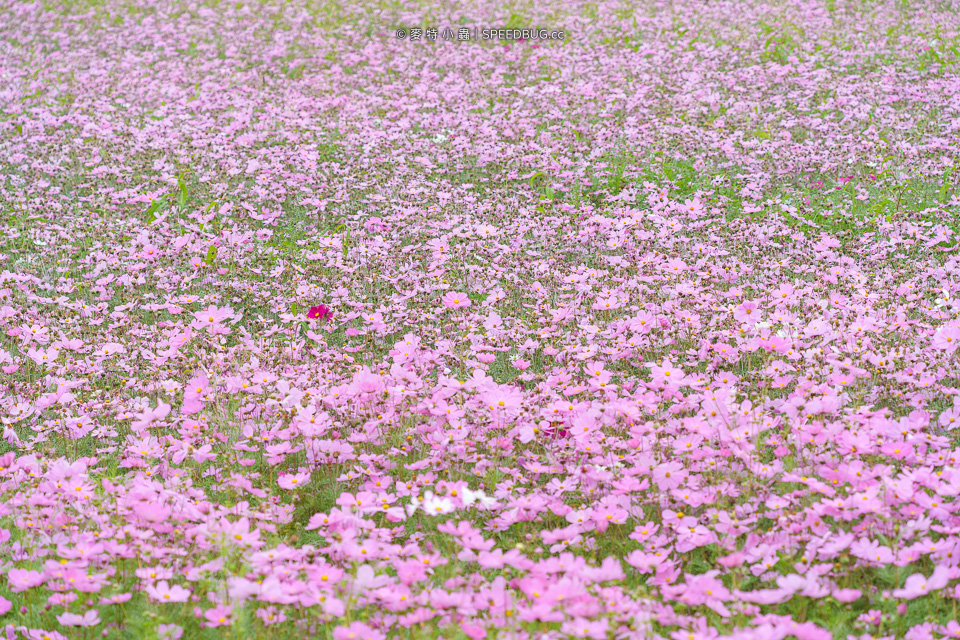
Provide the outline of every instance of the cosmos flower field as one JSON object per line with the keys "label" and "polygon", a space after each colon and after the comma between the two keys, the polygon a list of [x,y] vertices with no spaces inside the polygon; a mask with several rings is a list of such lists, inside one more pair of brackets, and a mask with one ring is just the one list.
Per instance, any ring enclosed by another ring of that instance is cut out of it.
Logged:
{"label": "cosmos flower field", "polygon": [[[960,638],[960,168],[960,10],[953,2],[820,1],[514,2],[70,0],[0,2],[0,638],[183,640],[218,638],[373,640],[906,638]],[[413,40],[395,35],[415,27],[563,29],[563,40]]]}

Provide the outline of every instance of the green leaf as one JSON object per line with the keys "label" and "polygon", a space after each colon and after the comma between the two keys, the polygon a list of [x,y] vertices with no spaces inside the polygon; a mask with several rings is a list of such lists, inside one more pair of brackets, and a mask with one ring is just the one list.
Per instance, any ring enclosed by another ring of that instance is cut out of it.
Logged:
{"label": "green leaf", "polygon": [[178,204],[180,208],[184,208],[188,201],[188,190],[182,174],[178,178],[178,185],[179,189]]}
{"label": "green leaf", "polygon": [[208,265],[213,265],[217,257],[217,246],[210,246],[208,249],[205,260]]}
{"label": "green leaf", "polygon": [[151,224],[157,219],[156,212],[159,211],[163,204],[163,201],[152,201],[149,207],[146,212],[147,224]]}
{"label": "green leaf", "polygon": [[351,234],[351,229],[344,224],[340,224],[335,227],[334,231],[337,232],[341,230],[345,230],[345,236],[342,242],[342,250],[344,259],[347,257],[349,249]]}
{"label": "green leaf", "polygon": [[952,184],[950,177],[954,171],[955,167],[951,167],[944,172],[942,181],[942,185],[939,192],[939,200],[941,203],[946,202],[946,196]]}
{"label": "green leaf", "polygon": [[871,209],[873,212],[879,215],[883,213],[888,205],[893,205],[894,203],[889,199],[884,199],[879,202],[873,205]]}

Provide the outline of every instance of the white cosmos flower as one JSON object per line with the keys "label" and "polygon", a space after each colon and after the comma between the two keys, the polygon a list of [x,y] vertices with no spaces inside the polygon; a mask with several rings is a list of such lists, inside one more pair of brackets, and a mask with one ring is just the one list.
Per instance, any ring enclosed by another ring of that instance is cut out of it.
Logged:
{"label": "white cosmos flower", "polygon": [[427,515],[433,516],[446,514],[452,512],[455,508],[454,504],[449,498],[436,496],[431,492],[427,491],[424,495],[424,500],[422,504],[422,508]]}

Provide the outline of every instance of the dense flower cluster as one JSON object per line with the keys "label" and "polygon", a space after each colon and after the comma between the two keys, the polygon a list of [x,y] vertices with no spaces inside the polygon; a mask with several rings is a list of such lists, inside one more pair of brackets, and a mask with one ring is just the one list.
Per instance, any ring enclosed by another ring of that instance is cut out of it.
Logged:
{"label": "dense flower cluster", "polygon": [[[0,4],[0,638],[324,637],[339,640],[402,638],[937,638],[960,637],[960,277],[955,160],[960,88],[953,71],[960,45],[960,16],[943,2],[565,2],[553,7],[481,3],[357,3],[84,1]],[[474,24],[564,27],[563,42],[416,42],[394,38],[396,26]]]}

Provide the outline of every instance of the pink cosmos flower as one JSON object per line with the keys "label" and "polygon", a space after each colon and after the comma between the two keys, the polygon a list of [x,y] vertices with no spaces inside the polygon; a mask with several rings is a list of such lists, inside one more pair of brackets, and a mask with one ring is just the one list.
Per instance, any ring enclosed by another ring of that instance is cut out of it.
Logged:
{"label": "pink cosmos flower", "polygon": [[159,624],[157,630],[158,640],[179,640],[183,634],[183,628],[175,624]]}
{"label": "pink cosmos flower", "polygon": [[741,591],[735,591],[731,593],[735,598],[743,602],[767,605],[780,603],[789,600],[792,595],[790,592],[782,589],[769,589],[765,590],[756,590],[747,592]]}
{"label": "pink cosmos flower", "polygon": [[32,360],[39,366],[53,365],[59,354],[59,350],[55,347],[51,347],[46,349],[30,349],[27,353],[28,357]]}
{"label": "pink cosmos flower", "polygon": [[202,410],[203,406],[202,399],[210,391],[210,380],[205,376],[200,376],[192,379],[187,383],[184,392],[184,402],[181,408],[181,412],[185,415],[191,415],[197,413]]}
{"label": "pink cosmos flower", "polygon": [[211,333],[218,334],[229,333],[229,329],[222,328],[222,322],[234,316],[233,310],[229,307],[218,308],[217,306],[211,305],[204,309],[193,314],[195,319],[193,327],[205,329]]}
{"label": "pink cosmos flower", "polygon": [[705,605],[724,617],[731,616],[730,612],[723,603],[732,599],[732,594],[717,577],[719,571],[712,571],[705,574],[697,575],[686,575],[686,584],[679,584],[672,587],[663,587],[663,594],[692,606]]}
{"label": "pink cosmos flower", "polygon": [[606,531],[609,524],[624,524],[629,516],[626,510],[620,507],[610,507],[598,509],[594,512],[593,516],[596,528],[598,532],[602,533]]}
{"label": "pink cosmos flower", "polygon": [[466,308],[472,306],[468,294],[461,292],[449,292],[443,296],[442,301],[444,307],[449,308]]}
{"label": "pink cosmos flower", "polygon": [[611,297],[603,298],[604,297],[598,298],[596,302],[592,305],[591,309],[600,311],[615,310],[621,308],[624,303],[615,296]]}
{"label": "pink cosmos flower", "polygon": [[386,383],[383,377],[370,371],[368,367],[365,366],[354,375],[349,388],[351,393],[356,394],[373,394],[382,392],[386,387]]}
{"label": "pink cosmos flower", "polygon": [[914,574],[908,577],[903,588],[893,590],[892,595],[896,598],[901,598],[911,600],[928,594],[932,592],[946,587],[949,580],[950,569],[943,565],[939,565],[930,577],[926,578],[923,574]]}
{"label": "pink cosmos flower", "polygon": [[605,384],[609,382],[613,378],[613,373],[605,369],[605,364],[602,362],[587,362],[584,367],[584,372],[589,378],[594,379]]}
{"label": "pink cosmos flower", "polygon": [[21,592],[33,587],[43,584],[46,579],[42,572],[24,569],[15,568],[9,570],[7,574],[7,582],[11,591],[15,592]]}
{"label": "pink cosmos flower", "polygon": [[249,517],[243,516],[235,523],[230,522],[227,518],[221,518],[219,522],[219,529],[225,540],[234,545],[238,546],[259,548],[264,544],[260,539],[260,530],[255,527],[251,529]]}
{"label": "pink cosmos flower", "polygon": [[937,349],[943,350],[949,353],[955,352],[960,346],[960,327],[956,324],[951,324],[940,328],[934,335],[932,341],[932,346]]}
{"label": "pink cosmos flower", "polygon": [[602,618],[598,620],[591,620],[581,617],[562,623],[561,631],[569,636],[577,638],[588,638],[596,640],[602,640],[609,637],[610,627],[608,618]]}
{"label": "pink cosmos flower", "polygon": [[385,634],[372,628],[366,624],[356,621],[347,626],[338,626],[333,632],[333,636],[334,640],[385,640]]}
{"label": "pink cosmos flower", "polygon": [[75,626],[86,627],[96,625],[100,623],[99,613],[95,608],[87,611],[82,615],[66,612],[60,615],[56,616],[58,622],[64,626]]}
{"label": "pink cosmos flower", "polygon": [[278,479],[278,484],[281,488],[289,490],[298,488],[308,482],[310,478],[310,473],[301,472],[296,474],[282,474]]}
{"label": "pink cosmos flower", "polygon": [[685,379],[683,370],[673,365],[669,360],[665,360],[660,366],[655,363],[647,363],[651,370],[651,375],[653,383],[668,385],[674,385],[683,384]]}
{"label": "pink cosmos flower", "polygon": [[939,419],[939,424],[945,428],[951,430],[960,427],[960,406],[955,406],[955,407],[940,414]]}
{"label": "pink cosmos flower", "polygon": [[161,401],[156,408],[145,408],[142,412],[137,414],[133,423],[131,423],[131,428],[138,430],[142,430],[150,426],[154,421],[161,420],[167,417],[171,410],[172,406]]}
{"label": "pink cosmos flower", "polygon": [[703,204],[696,195],[693,199],[689,199],[684,202],[682,209],[690,215],[694,217],[699,217],[703,212]]}
{"label": "pink cosmos flower", "polygon": [[223,605],[219,605],[204,612],[204,617],[206,620],[205,626],[212,628],[223,626],[228,626],[232,624],[232,609]]}
{"label": "pink cosmos flower", "polygon": [[128,592],[126,593],[122,593],[100,598],[99,603],[102,607],[104,605],[121,604],[132,599],[133,594]]}
{"label": "pink cosmos flower", "polygon": [[173,578],[174,574],[173,568],[157,566],[155,567],[143,567],[135,570],[135,575],[142,580],[147,580],[151,581],[156,580],[161,580]]}
{"label": "pink cosmos flower", "polygon": [[841,603],[851,603],[862,597],[862,590],[851,588],[845,589],[837,589],[832,592],[832,596]]}
{"label": "pink cosmos flower", "polygon": [[741,566],[744,562],[745,558],[745,554],[742,552],[735,552],[717,559],[718,564],[726,568],[733,568]]}
{"label": "pink cosmos flower", "polygon": [[145,590],[151,599],[164,603],[185,602],[190,598],[191,591],[178,585],[169,585],[165,579],[156,584],[146,585]]}
{"label": "pink cosmos flower", "polygon": [[658,323],[653,315],[645,312],[640,312],[629,321],[628,328],[632,331],[641,335],[649,333]]}
{"label": "pink cosmos flower", "polygon": [[678,258],[675,258],[668,261],[664,264],[662,268],[666,271],[670,273],[681,273],[685,271],[688,267],[684,261]]}
{"label": "pink cosmos flower", "polygon": [[[681,462],[675,461],[668,461],[660,464],[652,470],[652,475],[654,480],[662,491],[678,488],[683,485],[688,473]],[[670,514],[674,512],[668,510]]]}
{"label": "pink cosmos flower", "polygon": [[121,344],[112,342],[105,344],[96,350],[96,355],[105,358],[126,353],[126,348]]}
{"label": "pink cosmos flower", "polygon": [[264,625],[269,626],[284,622],[287,618],[284,612],[279,610],[274,606],[269,606],[269,607],[258,609],[256,614]]}
{"label": "pink cosmos flower", "polygon": [[213,325],[222,321],[231,316],[231,310],[227,308],[219,308],[213,304],[204,309],[193,313],[196,320],[204,326]]}
{"label": "pink cosmos flower", "polygon": [[[24,627],[19,627],[18,630],[23,637],[29,640],[68,640],[68,638],[59,632],[40,629],[28,629]],[[15,637],[12,634],[12,626],[8,626],[7,628],[11,633],[5,637],[9,638]]]}
{"label": "pink cosmos flower", "polygon": [[745,301],[735,308],[734,313],[734,319],[737,321],[742,323],[753,324],[760,321],[762,317],[762,314],[759,310],[759,306],[756,302],[750,301]]}
{"label": "pink cosmos flower", "polygon": [[317,319],[332,318],[332,311],[325,306],[323,304],[316,306],[311,306],[306,316],[311,319]]}

